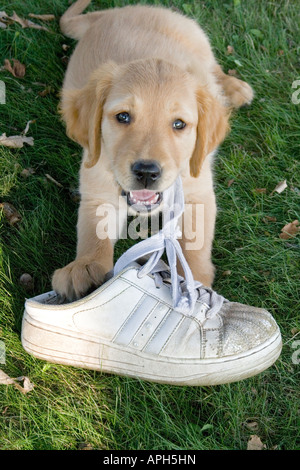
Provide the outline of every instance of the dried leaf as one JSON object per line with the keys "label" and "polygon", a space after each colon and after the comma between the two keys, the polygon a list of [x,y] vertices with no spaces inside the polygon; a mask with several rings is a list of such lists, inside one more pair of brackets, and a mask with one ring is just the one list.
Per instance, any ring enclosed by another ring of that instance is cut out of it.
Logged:
{"label": "dried leaf", "polygon": [[267,224],[269,222],[275,222],[277,221],[276,217],[269,216],[265,216],[262,220],[263,220],[263,222]]}
{"label": "dried leaf", "polygon": [[[0,384],[5,385],[14,385],[18,390],[24,394],[25,394],[33,390],[34,386],[30,381],[28,377],[24,376],[23,376],[16,378],[10,378],[4,371],[0,370]],[[22,382],[23,380],[23,387],[17,382]]]}
{"label": "dried leaf", "polygon": [[296,327],[295,327],[291,329],[291,334],[294,336],[298,335],[298,334],[300,331],[300,329]]}
{"label": "dried leaf", "polygon": [[0,28],[5,29],[7,26],[7,22],[8,16],[5,11],[0,11]]}
{"label": "dried leaf", "polygon": [[279,182],[276,186],[271,194],[273,194],[275,192],[279,193],[279,194],[284,191],[287,187],[287,183],[285,179],[284,181]]}
{"label": "dried leaf", "polygon": [[51,21],[55,19],[55,15],[51,14],[37,14],[29,13],[29,17],[44,21]]}
{"label": "dried leaf", "polygon": [[234,179],[230,179],[229,181],[228,179],[227,186],[228,188],[231,187],[231,186],[234,182],[235,180]]}
{"label": "dried leaf", "polygon": [[24,379],[23,386],[23,393],[27,393],[33,390],[34,386],[35,385],[31,383],[28,377],[24,376],[26,377],[21,377]]}
{"label": "dried leaf", "polygon": [[237,76],[237,72],[236,69],[229,69],[227,72],[228,75],[233,76]]}
{"label": "dried leaf", "polygon": [[13,16],[9,18],[15,22],[19,23],[22,27],[23,28],[31,28],[38,29],[42,30],[49,31],[45,26],[42,26],[35,23],[30,20],[19,17],[16,13],[17,12],[13,12]]}
{"label": "dried leaf", "polygon": [[253,432],[258,431],[259,426],[257,422],[255,421],[249,421],[251,422],[246,422],[245,425],[247,428],[248,429]]}
{"label": "dried leaf", "polygon": [[255,188],[255,190],[254,191],[258,193],[266,193],[266,188]]}
{"label": "dried leaf", "polygon": [[4,214],[8,221],[10,225],[14,226],[15,225],[19,222],[20,222],[22,218],[21,216],[15,207],[11,204],[7,202],[2,202],[4,203],[0,203],[0,209],[2,209]]}
{"label": "dried leaf", "polygon": [[78,449],[79,450],[93,450],[93,448],[91,444],[89,443],[87,443],[83,442],[85,443],[80,443]]}
{"label": "dried leaf", "polygon": [[262,443],[261,439],[256,435],[251,435],[247,445],[247,450],[262,450],[266,449],[266,445]]}
{"label": "dried leaf", "polygon": [[0,137],[0,145],[4,145],[4,146],[12,148],[22,148],[25,142],[26,143],[32,146],[34,145],[34,141],[33,137],[28,137],[20,135],[12,136],[7,137],[5,132]]}
{"label": "dried leaf", "polygon": [[28,167],[30,168],[26,168],[22,170],[20,174],[23,178],[27,178],[32,175],[36,173],[35,172],[34,168]]}
{"label": "dried leaf", "polygon": [[26,26],[26,20],[24,20],[17,15],[15,11],[14,10],[12,17],[10,17],[12,21],[19,23],[24,29]]}
{"label": "dried leaf", "polygon": [[294,220],[293,222],[289,223],[282,228],[281,231],[282,233],[278,236],[282,239],[288,239],[293,238],[299,233],[300,229],[299,222],[298,220]]}
{"label": "dried leaf", "polygon": [[0,369],[0,384],[8,385],[13,383],[13,379],[10,378],[5,372]]}
{"label": "dried leaf", "polygon": [[4,62],[4,66],[3,68],[11,73],[14,77],[19,78],[23,78],[25,75],[26,69],[25,65],[20,62],[20,61],[16,59],[12,59],[13,63],[13,67],[11,64],[9,60],[5,58]]}
{"label": "dried leaf", "polygon": [[38,92],[38,95],[42,97],[44,97],[51,93],[52,89],[51,86],[47,86],[43,91]]}
{"label": "dried leaf", "polygon": [[222,275],[225,276],[230,276],[232,272],[231,270],[226,270],[224,271],[223,271]]}
{"label": "dried leaf", "polygon": [[229,55],[234,53],[235,52],[233,46],[229,45],[227,47],[227,54]]}

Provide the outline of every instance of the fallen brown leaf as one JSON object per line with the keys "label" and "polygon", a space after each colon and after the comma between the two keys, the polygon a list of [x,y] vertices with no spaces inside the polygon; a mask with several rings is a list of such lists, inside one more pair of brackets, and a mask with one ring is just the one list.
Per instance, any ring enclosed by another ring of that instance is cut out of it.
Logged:
{"label": "fallen brown leaf", "polygon": [[282,239],[288,239],[293,238],[299,233],[300,229],[299,222],[298,220],[294,220],[294,221],[285,225],[281,230],[282,233],[278,236]]}
{"label": "fallen brown leaf", "polygon": [[7,25],[8,16],[5,11],[0,11],[0,28],[4,29],[8,26]]}
{"label": "fallen brown leaf", "polygon": [[28,167],[30,168],[26,168],[22,170],[20,174],[23,178],[27,178],[32,175],[36,173],[35,172],[34,168]]}
{"label": "fallen brown leaf", "polygon": [[6,59],[4,61],[4,66],[3,68],[11,73],[14,77],[19,78],[23,78],[25,75],[26,70],[26,66],[16,59],[12,59],[13,63],[13,67],[11,64],[10,60]]}
{"label": "fallen brown leaf", "polygon": [[55,15],[51,14],[37,14],[29,13],[29,15],[28,16],[32,18],[37,19],[44,21],[51,21],[55,19]]}
{"label": "fallen brown leaf", "polygon": [[293,336],[296,336],[299,332],[300,334],[300,329],[296,327],[295,327],[291,329],[291,332]]}
{"label": "fallen brown leaf", "polygon": [[[33,390],[34,386],[30,381],[28,377],[24,376],[13,378],[9,377],[4,371],[0,370],[0,384],[5,385],[14,385],[21,393],[25,394]],[[17,382],[22,382],[23,380],[23,387]]]}
{"label": "fallen brown leaf", "polygon": [[79,450],[93,450],[93,448],[91,444],[89,443],[80,443],[78,449]]}
{"label": "fallen brown leaf", "polygon": [[257,422],[255,421],[250,421],[245,423],[246,428],[253,432],[258,431],[259,426]]}
{"label": "fallen brown leaf", "polygon": [[231,270],[226,270],[224,271],[223,271],[222,275],[225,276],[230,276],[232,272]]}
{"label": "fallen brown leaf", "polygon": [[251,435],[249,440],[247,444],[247,450],[262,450],[266,449],[266,445],[262,443],[262,442],[259,436],[255,435]]}
{"label": "fallen brown leaf", "polygon": [[279,182],[274,189],[271,194],[271,195],[275,192],[279,193],[279,194],[284,191],[287,187],[287,183],[285,179],[284,181]]}
{"label": "fallen brown leaf", "polygon": [[277,221],[276,217],[268,216],[266,216],[262,219],[264,223],[272,222],[276,222]]}
{"label": "fallen brown leaf", "polygon": [[255,188],[255,192],[260,193],[266,193],[266,188]]}
{"label": "fallen brown leaf", "polygon": [[233,46],[229,45],[227,47],[227,54],[229,55],[234,53],[234,49]]}
{"label": "fallen brown leaf", "polygon": [[23,27],[21,28],[32,28],[41,30],[50,31],[44,26],[42,26],[35,23],[30,20],[26,19],[24,19],[18,16],[14,10],[12,17],[9,18],[12,20],[18,23]]}
{"label": "fallen brown leaf", "polygon": [[4,203],[0,203],[0,209],[2,209],[4,214],[10,225],[14,226],[15,225],[19,222],[20,222],[22,218],[21,216],[15,207],[11,204],[7,202],[2,202]]}
{"label": "fallen brown leaf", "polygon": [[25,143],[32,146],[34,145],[34,141],[33,137],[28,137],[20,135],[11,136],[7,137],[5,132],[0,137],[0,145],[3,145],[7,147],[14,148],[22,148],[24,144]]}
{"label": "fallen brown leaf", "polygon": [[0,11],[0,28],[5,29],[7,27],[6,22],[7,15],[6,12],[2,11]]}
{"label": "fallen brown leaf", "polygon": [[34,145],[34,141],[33,137],[26,137],[26,135],[29,129],[30,124],[34,123],[35,121],[36,120],[32,120],[28,121],[24,130],[20,135],[11,136],[7,137],[5,132],[0,137],[0,144],[8,147],[15,148],[19,148],[23,147],[24,143],[28,143],[27,144],[32,146]]}
{"label": "fallen brown leaf", "polygon": [[39,92],[38,93],[39,96],[44,97],[51,93],[52,89],[51,86],[47,86],[45,89]]}

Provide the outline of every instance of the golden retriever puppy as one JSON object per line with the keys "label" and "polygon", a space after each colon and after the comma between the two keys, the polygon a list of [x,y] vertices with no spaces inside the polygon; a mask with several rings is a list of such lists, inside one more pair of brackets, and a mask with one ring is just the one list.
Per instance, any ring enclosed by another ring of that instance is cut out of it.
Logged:
{"label": "golden retriever puppy", "polygon": [[[211,253],[215,222],[216,206],[211,167],[214,153],[226,136],[230,110],[251,102],[254,93],[247,83],[224,74],[214,56],[207,37],[196,22],[178,13],[160,7],[132,6],[81,14],[90,0],[78,0],[63,15],[60,21],[62,32],[79,41],[70,59],[62,88],[61,111],[66,124],[67,134],[84,148],[80,174],[80,186],[81,200],[77,226],[78,238],[76,260],[54,273],[52,283],[55,290],[69,300],[79,298],[103,282],[105,274],[113,268],[113,247],[118,235],[108,237],[99,226],[103,214],[99,216],[99,207],[106,207],[118,214],[119,226],[127,222],[122,210],[128,206],[144,208],[147,213],[160,206],[163,191],[173,184],[179,173],[182,177],[186,204],[203,207],[203,239],[200,246],[193,247],[189,234],[192,230],[191,221],[183,220],[182,248],[195,278],[207,286],[211,286],[214,275]],[[193,210],[189,210],[189,217],[193,217]]]}

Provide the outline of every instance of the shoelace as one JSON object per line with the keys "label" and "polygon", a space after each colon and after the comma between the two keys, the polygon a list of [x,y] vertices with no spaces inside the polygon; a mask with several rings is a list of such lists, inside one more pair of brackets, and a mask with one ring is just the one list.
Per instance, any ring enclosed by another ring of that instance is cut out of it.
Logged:
{"label": "shoelace", "polygon": [[[141,277],[151,274],[155,281],[156,286],[159,287],[169,279],[172,296],[174,309],[187,315],[193,314],[194,309],[197,298],[209,307],[208,316],[212,316],[220,310],[223,304],[226,299],[211,289],[206,287],[199,282],[194,280],[192,273],[184,256],[178,239],[182,235],[178,225],[178,221],[184,210],[184,198],[181,178],[179,176],[173,185],[163,193],[163,228],[156,234],[142,241],[128,249],[117,261],[114,267],[114,275],[116,275],[125,268],[137,260],[146,256],[151,255],[144,265],[142,265],[138,272],[138,276]],[[177,257],[183,269],[184,277],[180,276],[177,271]],[[169,268],[160,258],[166,252]]]}

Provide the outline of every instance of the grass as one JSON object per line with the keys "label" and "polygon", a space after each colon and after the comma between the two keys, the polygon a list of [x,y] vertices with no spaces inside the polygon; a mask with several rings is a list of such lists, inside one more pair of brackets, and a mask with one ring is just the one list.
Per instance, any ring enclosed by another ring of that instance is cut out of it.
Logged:
{"label": "grass", "polygon": [[[260,375],[234,384],[199,388],[176,387],[147,383],[44,362],[29,356],[20,344],[21,319],[26,291],[18,282],[22,273],[29,272],[34,280],[34,295],[49,290],[52,271],[74,259],[77,204],[70,196],[69,188],[77,188],[80,148],[68,139],[57,112],[58,96],[66,66],[66,56],[70,55],[74,43],[59,32],[58,21],[49,23],[50,32],[22,28],[17,23],[0,32],[0,60],[16,58],[27,66],[25,77],[21,79],[1,70],[0,79],[6,83],[6,105],[0,105],[0,133],[19,134],[29,120],[34,120],[27,135],[34,136],[34,146],[11,150],[0,146],[0,200],[12,203],[23,217],[18,227],[10,225],[0,213],[0,338],[5,344],[7,362],[0,367],[11,377],[28,376],[35,385],[34,390],[24,396],[12,386],[0,385],[0,449],[18,450],[43,449],[78,449],[84,442],[96,449],[136,450],[179,450],[246,449],[250,434],[257,434],[268,449],[289,450],[299,449],[299,364],[293,364],[292,357],[300,331],[299,318],[299,236],[286,241],[279,239],[281,228],[299,217],[300,176],[299,160],[300,134],[299,104],[292,104],[292,83],[300,78],[299,9],[294,1],[196,1],[172,0],[159,3],[175,7],[198,20],[208,33],[218,58],[225,70],[236,69],[238,76],[252,84],[257,97],[251,107],[240,110],[233,116],[231,133],[220,149],[215,168],[216,188],[219,209],[214,247],[214,260],[217,267],[215,289],[229,299],[267,308],[274,316],[281,328],[284,344],[282,355],[275,365]],[[30,13],[54,13],[58,19],[68,4],[68,0],[28,1],[8,1],[5,12],[25,17]],[[89,8],[117,6],[136,2],[107,0],[95,2]],[[288,188],[281,195],[273,191],[278,182],[287,180]],[[25,179],[21,173],[25,168],[33,168],[35,173]],[[48,173],[64,187],[62,188],[44,178]],[[43,97],[38,93],[51,86],[51,93]],[[117,256],[127,247],[118,244]],[[234,54],[227,54],[228,44],[234,48]],[[62,49],[63,43],[72,47],[66,51]]]}

